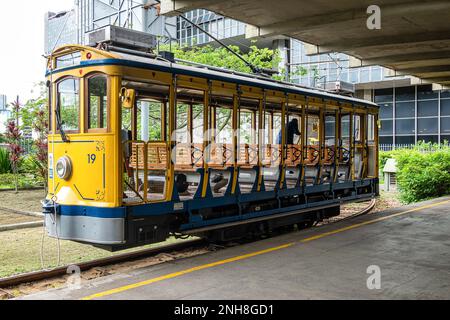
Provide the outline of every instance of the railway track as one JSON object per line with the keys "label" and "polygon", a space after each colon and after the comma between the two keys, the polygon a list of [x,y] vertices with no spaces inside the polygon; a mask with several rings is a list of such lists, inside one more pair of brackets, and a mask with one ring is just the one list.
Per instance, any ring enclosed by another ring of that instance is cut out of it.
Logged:
{"label": "railway track", "polygon": [[[196,249],[208,245],[207,241],[203,239],[194,239],[192,240],[188,240],[174,244],[118,255],[77,264],[81,271],[86,271],[97,267],[101,267],[123,263],[151,257],[155,257],[161,254],[181,251],[189,249]],[[9,277],[7,278],[0,279],[0,289],[4,289],[18,286],[22,284],[38,282],[67,275],[68,266],[54,268],[54,269],[38,271]],[[376,201],[374,198],[366,208],[346,217],[322,223],[321,225],[330,224],[355,218],[367,214],[375,207]]]}

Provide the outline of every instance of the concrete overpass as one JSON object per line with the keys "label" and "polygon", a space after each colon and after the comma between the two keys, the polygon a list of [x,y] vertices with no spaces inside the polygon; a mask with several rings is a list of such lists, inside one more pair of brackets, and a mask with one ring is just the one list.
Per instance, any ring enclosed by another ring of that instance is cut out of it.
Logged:
{"label": "concrete overpass", "polygon": [[[333,52],[342,52],[351,56],[350,67],[381,65],[393,70],[391,75],[414,75],[413,84],[433,83],[435,89],[448,88],[450,84],[450,0],[343,0],[337,1],[325,0],[161,0],[161,13],[174,16],[200,7],[249,24],[246,33],[247,38],[259,37],[263,38],[284,35],[306,42],[309,55]],[[366,24],[373,12],[367,13],[368,7],[374,4],[380,7],[381,29],[369,29]]]}

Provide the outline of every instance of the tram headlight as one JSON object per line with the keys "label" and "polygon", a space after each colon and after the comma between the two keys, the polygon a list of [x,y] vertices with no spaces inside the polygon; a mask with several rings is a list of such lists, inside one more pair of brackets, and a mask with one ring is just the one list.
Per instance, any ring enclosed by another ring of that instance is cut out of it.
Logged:
{"label": "tram headlight", "polygon": [[56,170],[57,176],[61,179],[68,180],[72,173],[72,164],[70,158],[66,156],[60,158],[57,163],[56,166]]}

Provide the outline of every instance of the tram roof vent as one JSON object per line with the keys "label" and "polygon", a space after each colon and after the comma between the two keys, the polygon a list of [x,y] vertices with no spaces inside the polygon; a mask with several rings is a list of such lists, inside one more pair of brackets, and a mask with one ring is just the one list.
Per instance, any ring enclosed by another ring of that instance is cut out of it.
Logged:
{"label": "tram roof vent", "polygon": [[114,26],[108,26],[106,27],[92,32],[88,34],[88,46],[96,47],[99,45],[106,44],[112,46],[147,52],[154,50],[157,46],[157,36],[147,33],[130,29]]}
{"label": "tram roof vent", "polygon": [[329,92],[336,93],[334,94],[346,95],[346,96],[355,94],[355,86],[354,84],[342,81],[336,81],[332,82],[329,82],[325,83],[325,85],[323,89]]}

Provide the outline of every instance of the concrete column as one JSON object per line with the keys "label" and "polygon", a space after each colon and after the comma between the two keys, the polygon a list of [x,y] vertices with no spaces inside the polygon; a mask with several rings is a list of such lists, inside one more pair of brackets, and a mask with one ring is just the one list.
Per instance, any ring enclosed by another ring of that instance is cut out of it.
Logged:
{"label": "concrete column", "polygon": [[149,111],[150,103],[146,101],[142,101],[141,104],[141,140],[145,141],[145,142],[149,141]]}

